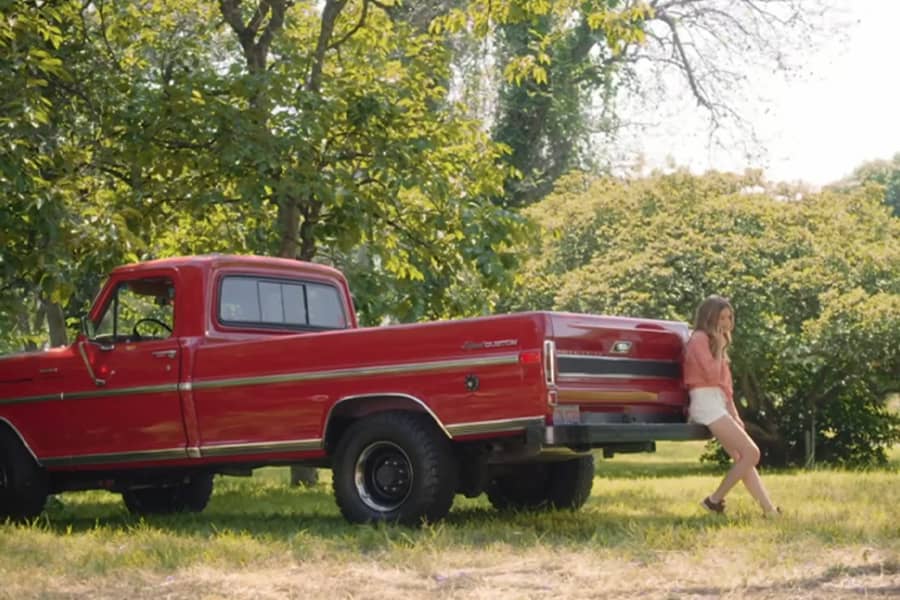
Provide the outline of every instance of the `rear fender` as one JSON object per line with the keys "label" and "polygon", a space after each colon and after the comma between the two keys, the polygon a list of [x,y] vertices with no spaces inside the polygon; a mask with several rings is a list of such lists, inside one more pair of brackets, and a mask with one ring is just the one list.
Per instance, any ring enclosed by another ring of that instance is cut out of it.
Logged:
{"label": "rear fender", "polygon": [[331,408],[326,418],[324,430],[324,444],[326,451],[330,454],[336,446],[345,429],[354,421],[376,413],[390,411],[403,411],[427,414],[434,424],[449,440],[453,437],[433,411],[420,399],[405,393],[385,392],[343,397],[338,400]]}
{"label": "rear fender", "polygon": [[31,456],[34,460],[36,464],[41,465],[41,463],[32,449],[17,428],[7,419],[3,417],[0,417],[0,432],[4,431],[8,431],[18,440]]}

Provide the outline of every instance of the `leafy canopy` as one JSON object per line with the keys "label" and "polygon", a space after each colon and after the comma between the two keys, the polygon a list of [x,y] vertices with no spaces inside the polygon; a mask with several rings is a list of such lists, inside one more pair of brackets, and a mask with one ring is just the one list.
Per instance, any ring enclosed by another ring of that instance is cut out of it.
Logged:
{"label": "leafy canopy", "polygon": [[[884,449],[900,439],[900,420],[885,409],[885,396],[900,389],[900,320],[900,220],[893,218],[872,191],[798,195],[798,190],[764,182],[757,173],[692,175],[681,171],[632,180],[569,175],[551,196],[525,211],[541,227],[542,234],[521,251],[531,257],[517,276],[519,288],[508,307],[515,309],[555,309],[691,321],[695,306],[713,292],[731,297],[737,311],[737,330],[732,356],[738,402],[752,433],[773,463],[802,463],[814,453],[817,460],[853,464],[884,460]],[[814,435],[814,445],[805,439],[810,430]]]}

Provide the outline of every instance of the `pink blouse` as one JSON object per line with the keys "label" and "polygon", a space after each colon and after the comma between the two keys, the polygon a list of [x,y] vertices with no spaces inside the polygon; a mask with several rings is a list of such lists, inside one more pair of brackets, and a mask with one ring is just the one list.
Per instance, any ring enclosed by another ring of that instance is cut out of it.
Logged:
{"label": "pink blouse", "polygon": [[730,367],[727,360],[714,358],[709,348],[709,337],[703,330],[694,332],[686,345],[683,362],[683,376],[685,384],[689,389],[701,387],[720,387],[728,399],[733,401],[733,382]]}

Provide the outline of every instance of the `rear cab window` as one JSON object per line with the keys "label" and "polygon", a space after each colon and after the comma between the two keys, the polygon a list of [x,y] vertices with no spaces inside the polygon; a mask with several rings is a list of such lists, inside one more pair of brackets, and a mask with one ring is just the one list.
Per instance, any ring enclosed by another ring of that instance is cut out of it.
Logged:
{"label": "rear cab window", "polygon": [[327,283],[282,279],[276,277],[243,275],[224,275],[219,284],[217,314],[218,321],[221,325],[255,329],[322,330],[345,329],[348,325],[341,294],[337,287]]}

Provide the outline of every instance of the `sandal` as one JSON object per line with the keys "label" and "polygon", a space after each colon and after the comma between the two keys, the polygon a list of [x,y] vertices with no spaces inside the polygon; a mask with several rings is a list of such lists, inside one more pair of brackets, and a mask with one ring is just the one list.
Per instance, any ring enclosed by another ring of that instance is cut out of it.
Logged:
{"label": "sandal", "polygon": [[723,514],[725,510],[725,502],[724,498],[718,502],[714,502],[708,496],[702,500],[700,504],[707,510],[711,512],[719,514]]}

